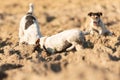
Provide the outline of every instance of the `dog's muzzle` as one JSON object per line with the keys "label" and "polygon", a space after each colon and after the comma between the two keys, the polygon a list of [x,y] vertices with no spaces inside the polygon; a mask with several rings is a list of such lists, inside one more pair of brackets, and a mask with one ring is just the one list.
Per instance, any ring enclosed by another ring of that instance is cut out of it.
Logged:
{"label": "dog's muzzle", "polygon": [[98,26],[98,22],[94,21],[93,20],[93,25],[96,26]]}

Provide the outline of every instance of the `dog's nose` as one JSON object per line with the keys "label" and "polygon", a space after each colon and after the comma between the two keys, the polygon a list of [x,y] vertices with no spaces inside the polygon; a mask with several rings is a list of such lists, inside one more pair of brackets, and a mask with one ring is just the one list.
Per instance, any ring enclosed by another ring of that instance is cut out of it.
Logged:
{"label": "dog's nose", "polygon": [[96,20],[98,17],[99,16],[95,16]]}

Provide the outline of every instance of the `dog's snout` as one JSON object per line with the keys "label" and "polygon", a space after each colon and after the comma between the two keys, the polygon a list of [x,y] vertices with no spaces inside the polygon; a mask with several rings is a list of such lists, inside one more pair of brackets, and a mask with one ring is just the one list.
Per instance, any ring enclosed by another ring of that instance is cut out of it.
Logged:
{"label": "dog's snout", "polygon": [[99,16],[95,16],[96,20],[98,17]]}

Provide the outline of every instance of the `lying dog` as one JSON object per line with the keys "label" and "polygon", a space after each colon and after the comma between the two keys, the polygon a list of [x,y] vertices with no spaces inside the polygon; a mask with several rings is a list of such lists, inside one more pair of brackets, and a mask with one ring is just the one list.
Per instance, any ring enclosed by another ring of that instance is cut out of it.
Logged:
{"label": "lying dog", "polygon": [[35,44],[35,43],[37,40],[38,39],[42,36],[39,30],[39,25],[37,20],[33,14],[33,11],[34,7],[32,3],[29,4],[29,9],[26,15],[22,17],[21,22],[20,20],[19,34],[19,40],[20,38],[19,43],[24,43],[24,42],[28,44]]}
{"label": "lying dog", "polygon": [[89,18],[90,16],[90,22],[89,26],[90,26],[89,32],[90,34],[94,34],[94,32],[96,32],[100,34],[101,35],[112,35],[112,33],[106,28],[104,23],[102,21],[100,17],[102,16],[102,13],[101,12],[97,12],[93,13],[95,12],[91,12],[89,13],[88,14]]}
{"label": "lying dog", "polygon": [[82,48],[83,47],[83,43],[86,41],[85,38],[84,33],[78,29],[72,29],[70,30],[66,30],[55,35],[53,35],[49,37],[41,37],[40,40],[40,44],[41,48],[46,50],[48,53],[52,54],[57,52],[68,51],[75,49],[78,50]]}

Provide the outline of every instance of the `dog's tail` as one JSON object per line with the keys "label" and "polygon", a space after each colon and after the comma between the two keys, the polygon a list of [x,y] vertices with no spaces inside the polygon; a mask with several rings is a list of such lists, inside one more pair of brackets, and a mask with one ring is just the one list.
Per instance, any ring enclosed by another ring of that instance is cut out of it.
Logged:
{"label": "dog's tail", "polygon": [[27,13],[28,14],[33,14],[34,6],[31,2],[29,5],[29,9]]}

